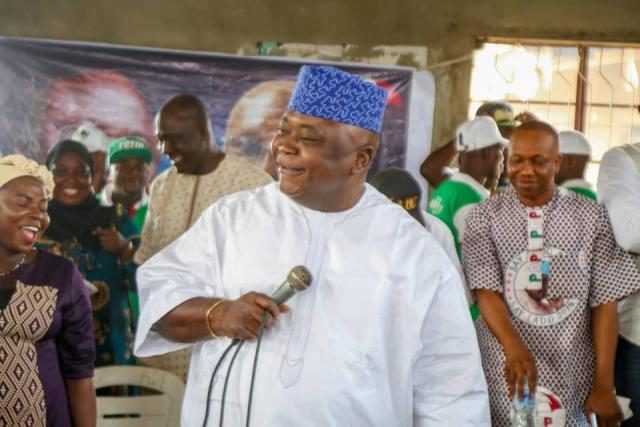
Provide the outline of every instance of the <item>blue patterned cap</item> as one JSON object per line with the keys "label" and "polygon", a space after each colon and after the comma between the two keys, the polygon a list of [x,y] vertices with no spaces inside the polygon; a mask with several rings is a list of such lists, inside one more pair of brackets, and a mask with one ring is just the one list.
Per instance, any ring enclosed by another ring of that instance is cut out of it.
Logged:
{"label": "blue patterned cap", "polygon": [[364,80],[357,76],[330,66],[303,66],[300,71],[295,88],[288,106],[289,110],[306,115],[352,125],[378,133],[381,129],[387,96],[386,90]]}

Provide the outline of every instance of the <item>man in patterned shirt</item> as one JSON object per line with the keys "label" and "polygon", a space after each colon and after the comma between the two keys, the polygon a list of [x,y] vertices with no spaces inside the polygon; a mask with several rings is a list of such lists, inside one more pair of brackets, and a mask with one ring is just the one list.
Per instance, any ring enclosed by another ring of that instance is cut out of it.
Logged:
{"label": "man in patterned shirt", "polygon": [[509,426],[510,397],[515,393],[521,396],[527,379],[530,393],[537,393],[539,426],[586,426],[586,413],[596,413],[601,426],[617,426],[621,416],[614,394],[613,373],[617,334],[617,301],[640,288],[640,275],[630,255],[616,245],[606,210],[595,202],[555,185],[553,181],[561,160],[556,131],[548,124],[533,120],[514,130],[509,147],[509,177],[512,187],[503,193],[478,205],[469,213],[462,250],[464,267],[468,284],[475,291],[482,318],[476,324],[486,378],[489,385],[493,427]]}
{"label": "man in patterned shirt", "polygon": [[[140,265],[181,236],[199,217],[204,210],[223,196],[244,190],[252,189],[272,182],[271,177],[265,172],[241,159],[217,150],[214,141],[208,114],[202,101],[191,95],[179,95],[171,99],[161,108],[156,121],[156,129],[157,137],[163,151],[173,161],[173,167],[156,178],[151,187],[148,213],[141,236],[141,244],[133,259]],[[183,350],[152,358],[144,359],[143,363],[161,369],[170,371],[186,379],[190,350]]]}

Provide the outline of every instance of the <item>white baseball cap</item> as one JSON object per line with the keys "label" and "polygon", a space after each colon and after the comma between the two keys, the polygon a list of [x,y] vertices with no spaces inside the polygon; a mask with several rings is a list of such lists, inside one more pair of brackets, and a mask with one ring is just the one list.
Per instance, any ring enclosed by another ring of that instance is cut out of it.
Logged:
{"label": "white baseball cap", "polygon": [[111,140],[102,130],[90,122],[85,122],[78,127],[71,137],[72,140],[82,143],[90,152],[99,151],[103,151],[108,152]]}
{"label": "white baseball cap", "polygon": [[585,155],[591,157],[591,146],[586,136],[581,132],[574,130],[563,130],[558,133],[559,141],[559,150],[561,154],[570,154]]}
{"label": "white baseball cap", "polygon": [[498,144],[505,146],[510,142],[502,136],[495,121],[491,118],[487,116],[478,116],[471,120],[465,122],[457,128],[455,140],[456,142],[456,150],[460,152],[478,150]]}

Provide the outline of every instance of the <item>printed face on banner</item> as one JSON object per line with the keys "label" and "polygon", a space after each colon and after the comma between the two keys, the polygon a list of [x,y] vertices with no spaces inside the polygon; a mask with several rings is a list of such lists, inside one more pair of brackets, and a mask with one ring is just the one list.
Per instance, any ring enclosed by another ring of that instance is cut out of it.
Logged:
{"label": "printed face on banner", "polygon": [[[167,99],[179,94],[191,94],[201,99],[207,108],[216,145],[228,153],[242,158],[276,176],[269,146],[277,131],[279,122],[287,106],[299,71],[304,61],[275,58],[250,58],[208,53],[168,51],[133,47],[98,45],[87,43],[13,39],[0,37],[0,122],[0,150],[5,154],[20,153],[40,161],[44,159],[50,147],[61,139],[68,139],[83,125],[103,135],[102,145],[120,136],[138,136],[144,138],[153,153],[150,176],[155,177],[156,166],[169,167],[169,161],[162,161],[155,136],[154,117]],[[347,64],[331,64],[371,80],[390,91],[377,159],[370,172],[390,166],[405,167],[408,132],[409,102],[413,73],[411,69]]]}
{"label": "printed face on banner", "polygon": [[[111,140],[121,136],[139,136],[145,140],[154,154],[154,158],[158,159],[158,153],[155,147],[153,135],[152,116],[140,92],[128,78],[117,72],[106,70],[95,70],[53,80],[45,93],[45,112],[42,127],[43,149],[46,153],[54,144],[63,139],[70,139],[74,133],[81,125],[89,123],[99,129]],[[92,152],[97,147],[89,147]],[[101,147],[101,151],[106,151],[106,147]]]}
{"label": "printed face on banner", "polygon": [[276,177],[275,167],[270,156],[270,144],[277,132],[280,121],[286,109],[294,87],[295,81],[275,80],[261,83],[244,93],[231,110],[228,121],[224,141],[224,150],[228,153],[241,157],[258,167],[263,168],[274,177]]}

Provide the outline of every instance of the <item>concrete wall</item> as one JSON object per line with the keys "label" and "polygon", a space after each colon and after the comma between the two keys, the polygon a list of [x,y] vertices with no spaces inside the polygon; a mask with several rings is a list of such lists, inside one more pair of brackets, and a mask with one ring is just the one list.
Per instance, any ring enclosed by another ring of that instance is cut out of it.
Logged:
{"label": "concrete wall", "polygon": [[[358,46],[360,56],[366,56],[367,50],[376,45],[405,45],[428,46],[429,66],[470,54],[476,46],[478,37],[495,36],[518,38],[542,38],[640,43],[640,0],[398,0],[392,1],[362,0],[184,0],[171,2],[166,0],[0,0],[0,35],[103,42],[110,43],[235,53],[254,51],[257,40],[325,44],[353,44]],[[468,61],[434,69],[437,85],[434,144],[440,146],[450,135],[457,122],[466,117],[471,64]]]}

